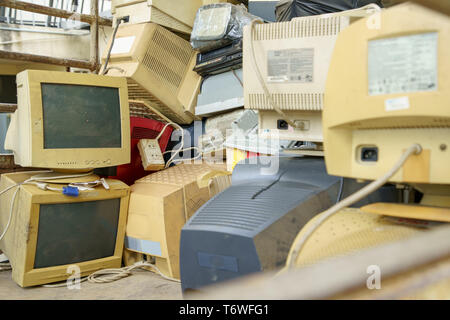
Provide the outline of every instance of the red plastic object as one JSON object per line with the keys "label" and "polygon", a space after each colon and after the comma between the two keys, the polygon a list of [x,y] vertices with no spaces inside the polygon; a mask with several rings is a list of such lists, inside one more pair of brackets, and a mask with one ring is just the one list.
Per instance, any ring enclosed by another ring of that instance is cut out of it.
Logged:
{"label": "red plastic object", "polygon": [[[130,145],[131,151],[131,163],[118,166],[116,176],[110,178],[116,179],[120,180],[129,185],[131,185],[138,179],[150,174],[150,171],[144,171],[139,151],[137,145],[140,139],[155,139],[164,127],[165,123],[151,119],[136,117],[130,117],[130,131],[131,141]],[[169,125],[164,131],[162,135],[159,139],[159,145],[162,153],[165,151],[173,130],[173,127]]]}

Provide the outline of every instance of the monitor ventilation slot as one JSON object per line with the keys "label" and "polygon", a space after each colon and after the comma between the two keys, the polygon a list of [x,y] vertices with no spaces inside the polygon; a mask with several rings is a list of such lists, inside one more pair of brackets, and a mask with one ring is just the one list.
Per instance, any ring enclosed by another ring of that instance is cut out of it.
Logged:
{"label": "monitor ventilation slot", "polygon": [[[208,203],[193,217],[188,223],[189,225],[226,227],[243,230],[252,231],[262,227],[264,224],[278,216],[280,212],[284,212],[292,210],[295,206],[295,198],[294,194],[298,194],[298,189],[294,188],[288,189],[279,189],[269,193],[260,191],[265,188],[262,186],[245,186],[227,190],[227,192],[217,195],[214,201]],[[286,192],[293,195],[292,201],[287,201],[281,204],[278,202],[281,193],[285,194]],[[258,197],[252,198],[256,193],[259,193]]]}
{"label": "monitor ventilation slot", "polygon": [[254,31],[254,38],[256,41],[267,40],[297,38],[324,36],[334,36],[338,34],[346,24],[344,22],[346,18],[342,17],[331,17],[329,18],[319,18],[299,19],[288,22],[284,22],[267,24],[256,25]]}
{"label": "monitor ventilation slot", "polygon": [[[279,107],[283,110],[296,111],[294,110],[317,111],[321,111],[323,108],[323,94],[319,93],[305,93],[301,94],[293,93],[285,93],[283,94],[272,94],[272,98]],[[249,94],[249,103],[246,107],[251,109],[266,110],[273,110],[266,96],[262,94]]]}
{"label": "monitor ventilation slot", "polygon": [[57,165],[67,166],[70,165],[76,165],[79,163],[76,161],[69,161],[65,162],[57,162]]}
{"label": "monitor ventilation slot", "polygon": [[128,92],[129,100],[137,100],[142,101],[149,105],[166,116],[171,120],[178,123],[183,123],[186,121],[181,118],[169,108],[154,96],[150,94],[142,87],[136,82],[130,78],[127,78],[128,86]]}
{"label": "monitor ventilation slot", "polygon": [[177,36],[164,29],[158,28],[155,31],[151,39],[147,50],[143,58],[142,64],[150,71],[154,73],[162,82],[166,83],[172,92],[176,94],[187,71],[192,55],[194,54],[189,42],[182,40]]}
{"label": "monitor ventilation slot", "polygon": [[163,123],[170,122],[170,120],[150,106],[151,105],[146,104],[142,101],[129,100],[130,117],[137,117],[150,119],[158,121],[163,122]]}
{"label": "monitor ventilation slot", "polygon": [[442,119],[436,118],[425,121],[422,119],[417,120],[413,119],[402,119],[401,123],[398,119],[388,119],[384,118],[382,119],[377,119],[369,121],[349,123],[351,124],[347,125],[353,129],[362,130],[386,130],[393,129],[391,130],[402,129],[446,129],[450,128],[450,119]]}

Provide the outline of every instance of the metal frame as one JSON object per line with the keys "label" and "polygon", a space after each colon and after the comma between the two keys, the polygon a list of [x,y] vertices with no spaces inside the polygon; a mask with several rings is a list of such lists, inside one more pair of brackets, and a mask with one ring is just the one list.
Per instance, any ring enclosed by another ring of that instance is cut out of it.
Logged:
{"label": "metal frame", "polygon": [[91,37],[90,46],[90,61],[71,59],[57,58],[53,57],[30,54],[15,52],[0,50],[0,59],[9,59],[32,62],[58,65],[87,69],[97,74],[100,68],[99,57],[99,46],[98,41],[99,25],[112,26],[112,20],[100,17],[99,16],[99,11],[98,0],[91,0],[90,15],[83,14],[31,3],[22,1],[10,0],[0,0],[0,7],[7,7],[13,9],[20,10],[53,16],[67,19],[70,18],[85,22],[90,24],[90,33]]}

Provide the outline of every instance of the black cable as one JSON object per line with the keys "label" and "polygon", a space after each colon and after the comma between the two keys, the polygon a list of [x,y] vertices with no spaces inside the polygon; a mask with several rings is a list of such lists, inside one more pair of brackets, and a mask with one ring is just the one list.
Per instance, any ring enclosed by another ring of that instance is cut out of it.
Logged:
{"label": "black cable", "polygon": [[125,21],[129,18],[127,17],[121,17],[123,18],[117,19],[117,23],[115,27],[112,35],[112,39],[105,62],[104,68],[102,74],[103,76],[107,71],[107,67],[110,57],[111,53],[114,43],[115,37],[121,22],[124,21]]}
{"label": "black cable", "polygon": [[251,198],[252,200],[259,196],[262,193],[268,190],[269,189],[281,180],[282,176],[288,171],[283,171],[278,178],[267,186],[262,188],[262,189],[255,193]]}

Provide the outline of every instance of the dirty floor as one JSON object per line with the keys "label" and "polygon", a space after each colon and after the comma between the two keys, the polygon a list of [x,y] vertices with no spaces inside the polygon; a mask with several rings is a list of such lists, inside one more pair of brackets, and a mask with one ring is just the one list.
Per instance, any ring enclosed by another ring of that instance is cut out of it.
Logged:
{"label": "dirty floor", "polygon": [[130,276],[111,283],[97,284],[85,281],[81,283],[81,289],[68,289],[67,287],[53,288],[48,288],[40,286],[28,288],[20,288],[11,278],[11,271],[0,271],[0,300],[56,300],[60,299],[67,300],[114,300],[118,299],[131,300],[167,300],[182,299],[181,286],[179,283],[169,281],[152,272],[144,270],[137,270]]}

